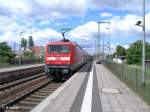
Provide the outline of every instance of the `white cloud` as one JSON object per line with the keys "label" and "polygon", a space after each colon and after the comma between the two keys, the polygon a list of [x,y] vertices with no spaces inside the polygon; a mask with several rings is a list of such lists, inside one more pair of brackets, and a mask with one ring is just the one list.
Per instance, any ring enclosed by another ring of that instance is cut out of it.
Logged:
{"label": "white cloud", "polygon": [[6,16],[15,15],[19,15],[17,16],[23,15],[31,18],[35,17],[38,18],[57,19],[66,17],[71,16],[76,16],[80,17],[86,14],[86,11],[88,8],[87,0],[82,0],[78,1],[74,0],[45,0],[47,1],[39,0],[14,0],[16,1],[10,0],[0,0],[0,5],[1,3],[0,10],[0,15],[8,15]]}
{"label": "white cloud", "polygon": [[61,16],[68,16],[66,15],[75,16],[80,16],[84,15],[88,7],[87,6],[87,0],[79,0],[81,1],[73,0],[46,0],[44,3],[43,0],[38,0],[37,2],[42,6],[46,9],[45,10],[49,11],[51,13],[49,13],[50,15]]}
{"label": "white cloud", "polygon": [[[135,33],[139,32],[140,34],[141,30],[139,27],[135,26],[135,24],[138,20],[142,20],[141,19],[139,16],[131,15],[127,15],[124,17],[113,16],[113,18],[111,19],[106,20],[106,21],[110,21],[111,23],[110,27],[111,33],[111,37],[114,38],[127,38],[132,35],[135,35]],[[79,26],[73,29],[70,33],[71,37],[79,38],[90,39],[88,38],[92,39],[97,37],[98,27],[97,22],[93,21],[91,21],[87,23]],[[106,36],[104,37],[108,36],[108,29],[105,29],[110,25],[106,24],[100,24],[100,35],[101,37]]]}
{"label": "white cloud", "polygon": [[39,40],[39,41],[43,39],[48,40],[55,38],[60,39],[61,35],[60,33],[50,28],[47,28],[43,30],[38,30],[34,32],[33,31],[33,36],[35,40]]}
{"label": "white cloud", "polygon": [[19,34],[17,37],[17,34],[15,32],[9,31],[7,32],[6,32],[2,35],[0,37],[0,42],[6,41],[7,42],[12,42],[10,41],[15,42],[19,42]]}
{"label": "white cloud", "polygon": [[92,35],[93,37],[93,33],[95,33],[97,29],[97,23],[93,21],[89,22],[83,25],[81,25],[75,28],[69,33],[70,37],[72,37],[80,39],[83,38],[81,39],[86,39],[91,38]]}
{"label": "white cloud", "polygon": [[150,37],[150,11],[149,13],[147,13],[145,18],[146,20],[146,32],[148,32]]}
{"label": "white cloud", "polygon": [[44,21],[40,21],[39,24],[40,25],[42,26],[50,24],[50,21],[48,20],[42,20]]}
{"label": "white cloud", "polygon": [[[22,26],[21,24],[14,22],[7,23],[7,22],[9,19],[8,18],[0,17],[1,21],[2,19],[6,20],[6,22],[0,23],[0,30],[2,33],[0,37],[1,38],[0,40],[9,40],[7,41],[14,40],[19,37],[19,33],[22,31],[24,31],[24,36],[27,37],[29,36],[31,32],[33,32],[33,36],[36,41],[47,40],[48,40],[52,38],[56,38],[60,40],[60,38],[62,38],[61,34],[55,30],[51,28],[45,28],[43,29],[37,28],[33,26],[32,28],[27,28],[30,26],[26,25]],[[121,39],[126,39],[133,36],[133,37],[142,34],[142,28],[135,26],[135,24],[138,20],[142,20],[143,19],[139,16],[133,15],[127,15],[123,17],[113,16],[112,19],[105,20],[111,22],[111,38],[114,39],[120,38]],[[97,22],[93,21],[91,21],[79,26],[75,28],[70,32],[68,33],[67,37],[71,37],[68,39],[75,40],[83,40],[80,42],[89,41],[94,42],[97,36],[98,28]],[[105,24],[101,24],[100,27],[100,33],[101,37],[105,37],[105,41],[108,41],[108,30],[105,28],[109,25]],[[146,31],[149,32],[150,26],[150,22],[148,21],[150,18],[150,14],[149,12],[146,16]],[[46,19],[45,21],[41,21],[40,25],[44,24],[47,24],[48,21]]]}
{"label": "white cloud", "polygon": [[102,13],[99,15],[102,17],[112,17],[113,15],[113,14],[106,12]]}
{"label": "white cloud", "polygon": [[111,44],[110,52],[111,54],[115,52],[116,50],[116,46],[118,45]]}
{"label": "white cloud", "polygon": [[[31,5],[30,2],[29,2],[25,0],[14,0],[16,1],[10,0],[0,0],[0,4],[1,4],[0,8],[5,10],[6,12],[10,12],[5,14],[14,14],[12,13],[17,14],[29,14],[31,9]],[[3,10],[2,11],[1,9],[0,14],[3,14]]]}
{"label": "white cloud", "polygon": [[[112,54],[116,51],[117,45],[119,45],[121,44],[111,44],[110,53]],[[125,44],[120,46],[125,47],[123,48],[128,49],[130,45],[129,44]]]}
{"label": "white cloud", "polygon": [[[93,9],[97,8],[99,9],[103,9],[107,8],[115,10],[124,10],[134,12],[138,12],[136,11],[141,12],[142,12],[143,0],[120,0],[122,1],[118,0],[114,0],[116,1],[110,0],[90,0],[91,4],[92,4],[91,7]],[[146,10],[150,10],[149,4],[150,6],[150,2],[149,0],[145,0],[146,2]]]}
{"label": "white cloud", "polygon": [[1,37],[0,35],[0,41],[15,42],[19,42],[22,37],[28,39],[29,36],[31,35],[33,36],[33,38],[36,42],[40,42],[47,41],[55,39],[56,40],[60,40],[61,34],[58,32],[50,28],[42,29],[43,30],[39,29],[36,29],[36,28],[32,30],[32,35],[31,33],[31,31],[29,30],[25,32],[24,31],[22,35],[20,35],[20,32],[16,32],[10,31],[5,32]]}
{"label": "white cloud", "polygon": [[[142,1],[140,0],[122,0],[120,3],[120,0],[115,0],[115,2],[111,0],[44,0],[46,1],[40,0],[0,0],[0,5],[1,3],[0,10],[0,14],[3,15],[24,15],[29,17],[44,18],[54,18],[52,19],[62,18],[70,16],[75,16],[79,17],[84,16],[89,9],[91,7],[95,9],[95,7],[100,9],[109,8],[113,9],[114,10],[123,10],[132,11],[136,12],[137,11],[142,13]],[[149,6],[150,4],[149,0],[146,0],[146,10],[150,10]]]}
{"label": "white cloud", "polygon": [[[106,20],[111,22],[110,29],[111,30],[110,34],[111,40],[121,41],[122,38],[122,40],[124,39],[128,40],[129,44],[131,40],[133,41],[140,38],[142,34],[142,28],[135,25],[138,20],[142,20],[143,19],[139,16],[135,15],[128,14],[130,15],[123,16],[125,17],[114,16],[110,19]],[[91,46],[95,40],[97,36],[98,28],[97,22],[93,21],[91,21],[79,26],[75,28],[69,33],[69,37],[72,37],[80,40],[81,41],[80,43],[84,45],[86,43],[83,41],[88,41],[87,45]],[[103,37],[105,38],[105,42],[108,42],[108,30],[105,28],[109,25],[107,24],[100,24],[100,32],[101,38]],[[150,20],[149,22],[150,17],[150,13],[147,13],[146,16],[146,31],[147,35],[150,35]],[[126,48],[128,48],[129,45],[127,43],[126,45],[122,45]],[[131,37],[132,39],[130,39]],[[115,50],[115,47],[114,48]]]}
{"label": "white cloud", "polygon": [[[126,15],[125,17],[115,18],[115,17],[109,20],[110,21],[112,21],[111,26],[112,36],[115,37],[125,38],[129,38],[129,36],[141,36],[142,34],[142,27],[139,27],[135,25],[137,22],[138,21],[143,21],[142,17],[135,15]],[[146,17],[146,22],[145,20],[146,27],[145,25],[146,29],[146,34],[149,35],[150,35],[150,12],[148,13],[147,13],[145,17]]]}
{"label": "white cloud", "polygon": [[57,20],[64,18],[67,18],[71,16],[83,17],[86,13],[88,7],[87,6],[87,0],[82,0],[78,1],[74,0],[45,0],[47,1],[39,0],[0,0],[0,24],[0,34],[3,35],[1,34],[5,35],[6,32],[17,31],[15,32],[20,32],[25,30],[27,32],[26,30],[30,30],[39,25],[39,26],[43,26],[54,25],[58,27],[62,24],[66,24],[67,22],[64,21],[64,22],[60,24]]}
{"label": "white cloud", "polygon": [[121,45],[126,49],[130,48],[129,47],[129,45],[127,44],[125,45]]}
{"label": "white cloud", "polygon": [[138,30],[140,33],[140,29],[136,26],[135,25],[138,20],[141,19],[139,16],[133,15],[126,15],[126,16],[122,18],[123,17],[118,18],[114,18],[110,19],[111,23],[111,28],[112,36],[114,37],[127,38],[132,35],[132,36],[136,34]]}
{"label": "white cloud", "polygon": [[[94,0],[90,1],[91,4],[88,4],[89,2],[88,0],[48,0],[45,1],[41,0],[14,0],[0,0],[0,35],[0,41],[4,41],[5,40],[10,41],[10,40],[14,41],[19,38],[19,33],[24,30],[24,35],[26,38],[31,34],[29,33],[33,32],[33,37],[36,41],[47,40],[55,38],[57,39],[61,38],[61,37],[60,33],[51,28],[39,28],[42,26],[52,24],[56,21],[55,22],[55,25],[59,27],[66,22],[66,27],[70,24],[65,21],[61,24],[57,19],[67,18],[74,16],[79,17],[83,19],[84,16],[91,6],[98,7],[101,9],[108,8],[115,8],[112,10],[117,10],[138,11],[140,10],[142,14],[142,5],[140,0],[122,0],[120,3],[120,0],[116,0],[115,2],[111,0]],[[135,26],[135,23],[139,20],[143,20],[140,16],[128,14],[125,16],[119,17],[121,16],[114,16],[113,13],[103,12],[105,13],[101,13],[101,17],[105,17],[110,19],[105,19],[105,21],[110,21],[111,23],[111,38],[112,38],[117,40],[118,38],[125,39],[129,37],[136,36],[142,34],[142,29],[139,27]],[[68,37],[70,37],[70,39],[75,38],[75,40],[82,40],[81,43],[83,43],[82,41],[88,41],[87,45],[89,44],[94,45],[89,42],[94,42],[94,40],[97,36],[97,23],[94,21],[90,21],[86,23],[75,28],[69,33],[68,32]],[[146,16],[146,29],[147,35],[150,35],[150,11]],[[101,36],[108,36],[108,30],[106,30],[107,24],[101,24],[100,26],[100,30]],[[148,0],[146,0],[146,5],[150,4]],[[146,7],[147,10],[150,7]],[[52,22],[51,20],[54,20],[53,23]]]}
{"label": "white cloud", "polygon": [[[78,0],[80,1],[74,0],[45,0],[47,1],[39,0],[15,0],[15,3],[14,0],[0,0],[0,15],[9,16],[10,18],[13,16],[17,16],[21,21],[23,18],[29,20],[27,21],[32,21],[34,22],[39,20],[43,20],[47,19],[52,21],[53,19],[54,21],[61,18],[66,18],[71,16],[84,17],[91,6],[98,7],[101,9],[105,8],[103,7],[109,8],[113,8],[113,10],[117,9],[124,10],[135,10],[133,11],[140,10],[142,14],[142,9],[141,0],[122,0],[121,2],[118,0],[117,0],[114,2],[111,0]],[[111,14],[106,12],[106,13],[101,14],[102,17],[110,17],[113,15]],[[150,2],[147,0],[146,0],[146,5],[150,6]],[[147,9],[150,7],[146,7]]]}

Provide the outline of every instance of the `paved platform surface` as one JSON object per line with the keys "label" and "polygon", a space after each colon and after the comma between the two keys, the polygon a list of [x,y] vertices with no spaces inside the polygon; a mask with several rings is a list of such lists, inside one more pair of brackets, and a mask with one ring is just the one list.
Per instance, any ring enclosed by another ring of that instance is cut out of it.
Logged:
{"label": "paved platform surface", "polygon": [[[150,108],[141,98],[131,91],[128,87],[115,76],[106,68],[102,65],[96,65],[96,71],[98,80],[98,84],[100,93],[100,97],[102,106],[102,112],[150,112]],[[110,88],[110,89],[114,88],[119,90],[120,91],[119,95],[118,93],[106,93],[102,92],[102,88]]]}
{"label": "paved platform surface", "polygon": [[44,64],[34,64],[30,65],[26,65],[24,66],[12,67],[4,68],[0,69],[0,73],[5,72],[13,71],[18,70],[32,68],[37,67],[44,66]]}
{"label": "paved platform surface", "polygon": [[[64,84],[37,106],[30,112],[150,112],[150,107],[138,96],[134,93],[122,82],[113,74],[106,68],[102,65],[93,64],[92,69],[90,73],[88,73],[84,70],[83,70],[76,74],[72,77]],[[89,69],[87,65],[84,69]]]}

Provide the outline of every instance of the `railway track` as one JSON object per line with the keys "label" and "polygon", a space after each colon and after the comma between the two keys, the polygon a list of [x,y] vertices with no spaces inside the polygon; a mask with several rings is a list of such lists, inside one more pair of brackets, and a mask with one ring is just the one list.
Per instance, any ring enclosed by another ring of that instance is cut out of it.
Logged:
{"label": "railway track", "polygon": [[14,110],[18,110],[22,112],[29,112],[31,110],[38,104],[53,92],[59,87],[63,84],[61,83],[57,83],[49,82],[49,84],[47,84],[43,87],[38,88],[38,90],[32,90],[34,91],[33,94],[32,94],[28,96],[24,99],[22,100],[18,103],[12,108],[11,107],[8,111],[7,109],[7,112],[11,112],[9,111],[16,109]]}
{"label": "railway track", "polygon": [[2,91],[0,91],[0,112],[2,111],[2,112],[6,111],[8,112],[12,112],[12,110],[15,110],[15,112],[16,112],[16,109],[20,112],[29,112],[31,109],[45,98],[59,87],[62,83],[58,83],[51,81],[45,76],[44,75],[42,76],[39,75],[39,76],[26,79],[26,80],[15,82],[17,83],[11,84],[9,85],[5,87],[6,86],[1,87],[1,90],[4,90]]}
{"label": "railway track", "polygon": [[30,81],[43,76],[44,74],[45,73],[42,73],[35,75],[21,79],[7,83],[0,85],[0,91],[3,91],[12,87],[14,87],[20,84],[22,84],[26,82]]}

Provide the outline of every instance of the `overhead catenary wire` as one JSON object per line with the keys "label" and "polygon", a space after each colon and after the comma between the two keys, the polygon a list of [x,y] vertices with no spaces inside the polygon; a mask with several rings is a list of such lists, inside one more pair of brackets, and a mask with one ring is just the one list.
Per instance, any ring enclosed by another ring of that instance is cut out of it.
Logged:
{"label": "overhead catenary wire", "polygon": [[50,19],[48,15],[49,15],[49,12],[36,1],[35,0],[31,0],[34,4],[38,6],[44,13],[43,12],[44,17],[48,20]]}

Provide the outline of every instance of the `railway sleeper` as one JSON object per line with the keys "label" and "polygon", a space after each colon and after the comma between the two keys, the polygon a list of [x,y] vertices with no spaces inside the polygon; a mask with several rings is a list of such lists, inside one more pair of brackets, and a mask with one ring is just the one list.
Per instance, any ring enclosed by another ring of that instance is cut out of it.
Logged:
{"label": "railway sleeper", "polygon": [[59,86],[57,87],[52,87],[42,88],[46,90],[52,91],[56,90]]}
{"label": "railway sleeper", "polygon": [[48,96],[50,94],[48,93],[44,93],[40,92],[42,93],[37,92],[36,94],[35,92],[35,95],[44,96]]}
{"label": "railway sleeper", "polygon": [[41,100],[45,99],[45,96],[41,96],[34,94],[32,95],[31,96],[31,97],[37,99],[41,99]]}
{"label": "railway sleeper", "polygon": [[23,100],[24,101],[19,102],[19,104],[18,105],[22,107],[25,107],[23,106],[28,107],[33,107],[38,104],[40,103],[38,102],[31,102]]}
{"label": "railway sleeper", "polygon": [[39,99],[35,99],[31,97],[29,97],[25,99],[26,101],[35,102],[41,102],[43,100]]}
{"label": "railway sleeper", "polygon": [[16,106],[9,107],[9,108],[4,111],[6,112],[23,112],[20,106],[14,105]]}
{"label": "railway sleeper", "polygon": [[[22,107],[18,105],[13,107],[19,107],[18,111],[8,111],[8,112],[29,112],[30,110],[33,109],[33,107]],[[11,107],[11,108],[13,108]],[[12,109],[12,110],[14,110]]]}
{"label": "railway sleeper", "polygon": [[42,90],[37,91],[39,92],[48,93],[49,94],[53,92],[54,91],[50,91],[46,89],[42,89]]}
{"label": "railway sleeper", "polygon": [[38,93],[43,94],[49,95],[51,92],[49,91],[38,91]]}

